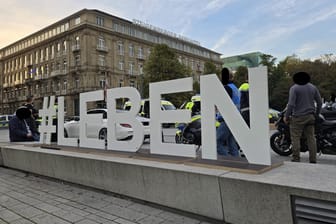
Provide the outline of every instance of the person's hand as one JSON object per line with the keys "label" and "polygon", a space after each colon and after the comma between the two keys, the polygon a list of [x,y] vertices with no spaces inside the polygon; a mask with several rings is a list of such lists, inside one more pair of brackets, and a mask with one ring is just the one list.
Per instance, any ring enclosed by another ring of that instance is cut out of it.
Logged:
{"label": "person's hand", "polygon": [[289,122],[289,118],[288,117],[284,117],[283,119],[285,124],[288,124]]}
{"label": "person's hand", "polygon": [[27,138],[32,138],[33,137],[32,133],[27,133],[26,137],[27,135]]}

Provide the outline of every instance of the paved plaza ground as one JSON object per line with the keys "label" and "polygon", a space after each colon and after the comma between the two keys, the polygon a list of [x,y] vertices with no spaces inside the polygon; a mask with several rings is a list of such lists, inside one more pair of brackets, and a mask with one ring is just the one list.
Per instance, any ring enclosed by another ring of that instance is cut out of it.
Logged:
{"label": "paved plaza ground", "polygon": [[[89,188],[34,175],[19,171],[0,167],[0,224],[30,224],[34,223],[41,224],[68,224],[72,223],[81,224],[170,224],[201,224],[214,223],[199,217],[193,216],[170,209],[123,197],[109,193]],[[8,143],[8,130],[0,129],[0,144]]]}

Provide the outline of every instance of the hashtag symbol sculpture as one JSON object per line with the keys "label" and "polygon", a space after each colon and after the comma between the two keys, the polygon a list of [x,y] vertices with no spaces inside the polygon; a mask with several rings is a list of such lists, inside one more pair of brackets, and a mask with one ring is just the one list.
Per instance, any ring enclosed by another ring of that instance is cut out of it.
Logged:
{"label": "hashtag symbol sculpture", "polygon": [[51,142],[51,135],[52,133],[56,133],[56,126],[52,124],[53,117],[56,115],[56,110],[54,107],[55,100],[55,96],[51,96],[50,98],[49,107],[48,106],[48,97],[44,97],[43,105],[43,109],[39,109],[39,114],[42,118],[41,123],[39,127],[40,137],[40,143],[43,144],[50,144]]}

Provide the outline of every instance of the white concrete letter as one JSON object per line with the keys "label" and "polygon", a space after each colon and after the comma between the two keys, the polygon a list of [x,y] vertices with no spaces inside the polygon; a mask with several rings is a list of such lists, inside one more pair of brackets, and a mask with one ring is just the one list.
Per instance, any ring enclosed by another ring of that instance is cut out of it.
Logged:
{"label": "white concrete letter", "polygon": [[[116,88],[107,90],[107,103],[108,115],[107,113],[108,121],[108,130],[107,134],[108,138],[108,149],[113,150],[125,151],[130,152],[136,152],[141,146],[143,142],[144,136],[144,129],[142,123],[135,118],[139,112],[140,108],[140,100],[141,100],[139,92],[135,88],[131,87],[123,87],[121,88]],[[117,126],[122,123],[130,124],[133,130],[133,136],[131,140],[127,141],[118,141],[116,132]],[[126,111],[119,114],[116,109],[116,98],[129,98],[132,104],[130,111]]]}
{"label": "white concrete letter", "polygon": [[162,123],[168,123],[183,122],[188,123],[191,119],[191,114],[189,110],[178,110],[174,111],[170,110],[164,111],[161,110],[161,94],[166,94],[178,92],[192,91],[192,78],[182,78],[184,79],[179,79],[154,83],[150,83],[149,89],[150,91],[150,129],[151,153],[158,154],[179,156],[192,157],[196,157],[196,151],[194,146],[192,145],[179,144],[165,143],[162,142]]}
{"label": "white concrete letter", "polygon": [[57,143],[58,145],[69,146],[78,147],[78,139],[76,138],[65,138],[64,135],[64,97],[58,97],[58,108],[57,117],[58,121],[57,134]]}
{"label": "white concrete letter", "polygon": [[219,80],[216,75],[211,75],[201,76],[201,95],[202,101],[201,105],[202,117],[202,158],[207,159],[217,159],[216,142],[216,130],[214,125],[215,113],[215,104],[244,153],[247,159],[250,163],[267,165],[271,165],[269,139],[268,110],[268,97],[267,74],[267,67],[260,67],[255,68],[249,69],[249,78],[250,86],[249,90],[250,104],[250,129],[246,124]]}
{"label": "white concrete letter", "polygon": [[101,149],[105,149],[105,141],[103,140],[96,139],[87,137],[87,126],[90,124],[97,124],[102,123],[102,114],[92,114],[88,115],[87,112],[87,102],[103,100],[104,98],[104,91],[102,90],[96,90],[98,91],[93,91],[84,93],[80,93],[80,132],[79,130],[80,136],[80,147],[95,148]]}

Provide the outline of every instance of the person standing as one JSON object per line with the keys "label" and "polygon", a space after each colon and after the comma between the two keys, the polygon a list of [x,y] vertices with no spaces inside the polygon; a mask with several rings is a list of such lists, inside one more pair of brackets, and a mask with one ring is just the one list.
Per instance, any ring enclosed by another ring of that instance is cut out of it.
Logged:
{"label": "person standing", "polygon": [[322,104],[322,100],[320,94],[318,90],[310,81],[310,75],[305,72],[297,72],[293,76],[294,85],[290,88],[289,93],[289,98],[288,102],[284,120],[290,125],[290,130],[293,153],[292,156],[292,162],[300,162],[300,140],[303,133],[307,139],[307,143],[309,150],[309,163],[316,163],[316,156],[317,150],[315,134],[315,119],[320,113]]}
{"label": "person standing", "polygon": [[[216,134],[217,150],[217,154],[226,156],[228,155],[235,156],[235,157],[239,156],[238,144],[237,144],[235,139],[225,121],[223,117],[219,114],[217,114],[217,119],[220,123],[220,125],[217,129]],[[222,71],[222,83],[225,89],[231,98],[232,99],[234,94],[232,88],[227,84],[229,84],[230,76],[230,72],[228,68],[223,68]],[[226,145],[223,144],[226,142]]]}
{"label": "person standing", "polygon": [[249,127],[250,125],[250,121],[249,104],[249,86],[247,72],[245,75],[246,81],[240,85],[239,89],[240,95],[240,111],[243,118]]}

